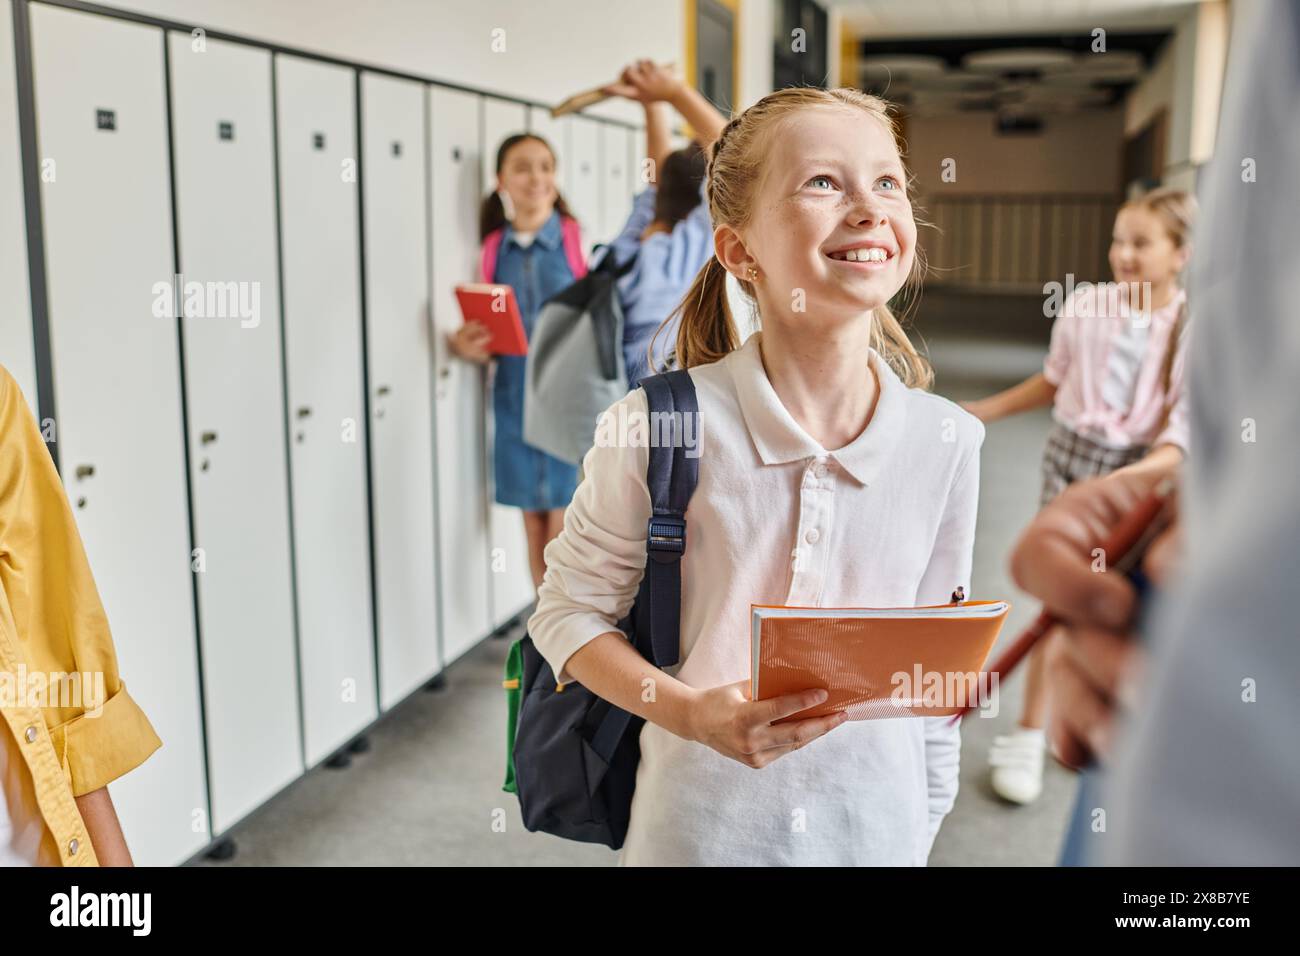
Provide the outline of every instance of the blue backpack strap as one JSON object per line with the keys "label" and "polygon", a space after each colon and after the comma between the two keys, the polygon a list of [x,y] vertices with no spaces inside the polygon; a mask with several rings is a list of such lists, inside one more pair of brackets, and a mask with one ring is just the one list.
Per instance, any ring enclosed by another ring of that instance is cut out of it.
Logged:
{"label": "blue backpack strap", "polygon": [[[649,423],[650,441],[647,480],[653,511],[648,523],[646,567],[634,608],[633,621],[634,644],[642,655],[660,669],[677,664],[680,654],[680,626],[681,592],[680,561],[686,546],[685,512],[698,480],[698,455],[700,436],[697,400],[693,383],[686,369],[648,376],[639,383],[646,391],[649,414],[670,413],[671,429],[668,447],[656,443],[661,430],[655,428],[655,417]],[[611,705],[590,740],[593,750],[608,763],[612,760],[619,744],[632,721],[631,713]],[[692,418],[690,435],[695,447],[688,449],[685,444],[684,423],[688,415]]]}
{"label": "blue backpack strap", "polygon": [[[677,370],[644,378],[640,386],[646,391],[650,420],[650,441],[647,480],[653,511],[648,523],[646,569],[637,610],[637,634],[643,654],[660,669],[678,663],[680,644],[680,612],[681,594],[680,563],[686,547],[686,510],[698,480],[698,459],[686,445],[686,420],[690,418],[689,435],[698,440],[698,409],[694,387],[687,370]],[[662,436],[670,439],[666,448],[659,440]],[[663,428],[664,414],[671,427]]]}

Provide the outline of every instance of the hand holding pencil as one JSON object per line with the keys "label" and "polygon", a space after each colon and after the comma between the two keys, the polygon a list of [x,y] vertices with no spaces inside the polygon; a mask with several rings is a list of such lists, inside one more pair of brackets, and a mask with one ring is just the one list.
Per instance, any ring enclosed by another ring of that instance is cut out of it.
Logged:
{"label": "hand holding pencil", "polygon": [[1124,697],[1139,653],[1129,634],[1137,608],[1139,593],[1124,573],[1133,561],[1146,557],[1141,568],[1157,583],[1168,575],[1172,538],[1169,527],[1176,505],[1172,479],[1121,473],[1073,485],[1040,513],[1021,536],[1011,559],[1011,572],[1018,585],[1044,602],[1044,613],[988,666],[1002,678],[1052,629],[1060,624],[1067,631],[1049,660],[1049,679],[1054,685],[1050,736],[1063,760],[1077,766],[1108,750],[1116,711],[1124,708]]}

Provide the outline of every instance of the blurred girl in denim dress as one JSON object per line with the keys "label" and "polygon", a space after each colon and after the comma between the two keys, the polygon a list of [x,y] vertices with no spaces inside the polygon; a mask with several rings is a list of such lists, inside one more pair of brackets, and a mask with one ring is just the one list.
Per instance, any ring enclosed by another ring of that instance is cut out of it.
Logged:
{"label": "blurred girl in denim dress", "polygon": [[[481,281],[511,286],[517,298],[525,331],[530,338],[536,317],[543,302],[586,273],[578,226],[556,189],[556,158],[546,140],[531,134],[515,134],[502,141],[496,160],[497,188],[483,203],[479,225],[483,248]],[[577,468],[523,442],[523,416],[525,356],[490,355],[485,348],[490,335],[484,325],[470,321],[449,338],[452,350],[465,359],[482,363],[495,359],[492,391],[495,429],[493,457],[496,502],[523,509],[533,583],[539,586],[545,569],[543,554],[546,544],[561,530],[564,512],[577,486]]]}

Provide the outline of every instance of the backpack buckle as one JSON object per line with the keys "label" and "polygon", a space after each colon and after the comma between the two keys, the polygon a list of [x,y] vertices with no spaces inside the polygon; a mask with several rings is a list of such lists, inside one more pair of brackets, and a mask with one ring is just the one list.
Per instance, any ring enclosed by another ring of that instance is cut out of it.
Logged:
{"label": "backpack buckle", "polygon": [[[654,515],[648,520],[647,537],[647,553],[659,561],[670,561],[684,553],[686,541],[686,523],[683,517],[671,515]],[[655,553],[662,553],[665,557],[657,557]]]}

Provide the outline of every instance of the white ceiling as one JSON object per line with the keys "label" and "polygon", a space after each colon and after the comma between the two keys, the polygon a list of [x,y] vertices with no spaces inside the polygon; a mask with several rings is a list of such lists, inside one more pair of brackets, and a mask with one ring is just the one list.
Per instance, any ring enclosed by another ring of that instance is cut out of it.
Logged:
{"label": "white ceiling", "polygon": [[1198,0],[822,0],[823,6],[840,10],[846,27],[860,40],[878,40],[887,38],[995,35],[1007,36],[1068,31],[1090,32],[1094,28],[1131,31],[1167,29],[1180,20]]}

